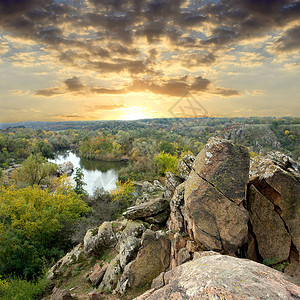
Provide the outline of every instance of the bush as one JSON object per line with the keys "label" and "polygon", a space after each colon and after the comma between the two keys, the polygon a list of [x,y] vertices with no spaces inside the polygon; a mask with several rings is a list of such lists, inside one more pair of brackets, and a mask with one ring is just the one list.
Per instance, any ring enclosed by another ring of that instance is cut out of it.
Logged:
{"label": "bush", "polygon": [[48,282],[45,275],[44,277],[39,278],[36,282],[23,280],[22,279],[12,278],[6,280],[0,279],[0,298],[3,300],[12,300],[10,299],[19,300],[28,300],[41,299],[41,297],[47,288]]}
{"label": "bush", "polygon": [[177,174],[178,170],[178,161],[177,157],[172,155],[168,153],[160,152],[159,154],[154,157],[154,162],[157,167],[159,171],[160,175],[164,175],[169,171],[173,173]]}
{"label": "bush", "polygon": [[122,206],[125,208],[132,204],[132,200],[134,196],[133,194],[135,189],[134,186],[134,184],[130,181],[129,180],[124,183],[118,182],[117,183],[117,189],[111,192],[112,197],[112,201],[117,202]]}

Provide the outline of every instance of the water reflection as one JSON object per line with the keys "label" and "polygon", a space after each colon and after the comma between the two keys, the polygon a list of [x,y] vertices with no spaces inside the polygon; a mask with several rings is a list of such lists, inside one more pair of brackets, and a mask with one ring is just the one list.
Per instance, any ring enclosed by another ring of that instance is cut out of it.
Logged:
{"label": "water reflection", "polygon": [[[85,189],[89,195],[92,195],[95,189],[103,187],[106,190],[110,191],[116,188],[116,183],[118,180],[117,171],[123,167],[125,163],[117,162],[107,162],[92,160],[81,158],[78,154],[69,151],[57,154],[54,160],[49,160],[57,164],[61,164],[67,161],[71,161],[75,169],[80,167],[83,171],[84,177],[84,181],[86,184]],[[73,172],[72,179],[75,175]]]}

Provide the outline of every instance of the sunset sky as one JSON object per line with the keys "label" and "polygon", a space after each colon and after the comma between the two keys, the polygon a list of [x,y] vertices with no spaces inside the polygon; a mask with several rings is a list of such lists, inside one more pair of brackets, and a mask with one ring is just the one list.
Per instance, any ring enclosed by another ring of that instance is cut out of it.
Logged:
{"label": "sunset sky", "polygon": [[172,0],[0,0],[0,122],[82,120],[130,119],[162,117],[216,116],[225,117],[258,116],[300,116],[300,1],[284,0],[192,0],[188,1]]}

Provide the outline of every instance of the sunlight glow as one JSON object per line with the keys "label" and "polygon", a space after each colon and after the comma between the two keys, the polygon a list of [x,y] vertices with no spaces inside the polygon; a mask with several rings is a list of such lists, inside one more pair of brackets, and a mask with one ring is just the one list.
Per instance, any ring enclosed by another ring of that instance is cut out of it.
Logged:
{"label": "sunlight glow", "polygon": [[123,120],[134,120],[145,119],[153,117],[152,114],[152,113],[146,111],[148,110],[144,107],[134,106],[130,106],[132,107],[127,107],[121,110],[121,114],[120,118]]}

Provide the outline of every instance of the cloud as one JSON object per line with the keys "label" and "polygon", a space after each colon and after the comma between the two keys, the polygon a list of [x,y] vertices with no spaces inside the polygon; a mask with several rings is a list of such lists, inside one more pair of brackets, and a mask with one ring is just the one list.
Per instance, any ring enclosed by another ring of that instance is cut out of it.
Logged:
{"label": "cloud", "polygon": [[191,78],[186,75],[178,78],[161,79],[158,81],[154,79],[135,79],[129,84],[125,85],[121,88],[116,89],[114,88],[108,88],[83,85],[79,78],[75,77],[65,80],[60,87],[55,87],[38,90],[34,93],[37,96],[42,96],[49,97],[70,93],[80,95],[83,91],[87,94],[119,95],[127,94],[132,92],[139,93],[143,92],[174,97],[181,97],[188,92],[197,94],[205,92],[208,93],[221,95],[227,97],[240,95],[240,91],[219,87],[214,87],[211,81],[200,76],[193,78]]}
{"label": "cloud", "polygon": [[79,78],[78,77],[75,77],[68,79],[64,81],[64,82],[66,86],[68,91],[73,92],[77,92],[81,91],[85,89],[85,86],[81,83]]}
{"label": "cloud", "polygon": [[87,107],[87,111],[91,112],[100,111],[98,110],[104,111],[108,111],[117,110],[121,108],[123,108],[126,106],[123,104],[114,104],[104,105],[106,104],[102,105],[101,104],[99,105],[89,106]]}
{"label": "cloud", "polygon": [[296,26],[292,28],[287,30],[280,38],[275,41],[275,51],[280,53],[285,52],[294,52],[294,51],[298,52],[300,49],[300,26]]}
{"label": "cloud", "polygon": [[[276,50],[269,55],[280,55],[286,52],[294,52],[300,50],[300,26],[296,24],[300,17],[300,0],[220,0],[216,1],[164,0],[96,0],[74,1],[36,0],[0,0],[0,29],[13,39],[24,40],[35,52],[43,48],[51,64],[55,63],[59,72],[66,69],[71,77],[56,87],[36,90],[35,95],[48,97],[69,94],[77,95],[92,94],[120,95],[132,92],[145,92],[174,97],[179,97],[188,91],[195,93],[207,93],[228,97],[240,95],[238,90],[215,86],[212,81],[202,77],[204,68],[209,66],[222,68],[226,63],[234,65],[238,60],[225,61],[224,57],[233,56],[246,66],[258,66],[266,62],[264,55],[253,57],[240,54],[241,48],[253,41],[259,40],[266,36],[271,36],[267,43],[265,40],[256,46],[251,44],[251,52],[266,53],[270,47]],[[109,76],[119,76],[117,82],[132,82],[126,85],[118,83],[109,87],[100,83],[99,86],[81,82],[80,78],[72,74],[85,74],[86,71],[98,78]],[[30,65],[32,58],[16,54],[11,57],[13,64]],[[0,43],[0,53],[4,54],[10,45]],[[185,80],[179,76],[186,72],[190,75]],[[273,37],[278,35],[284,32],[277,40]]]}

